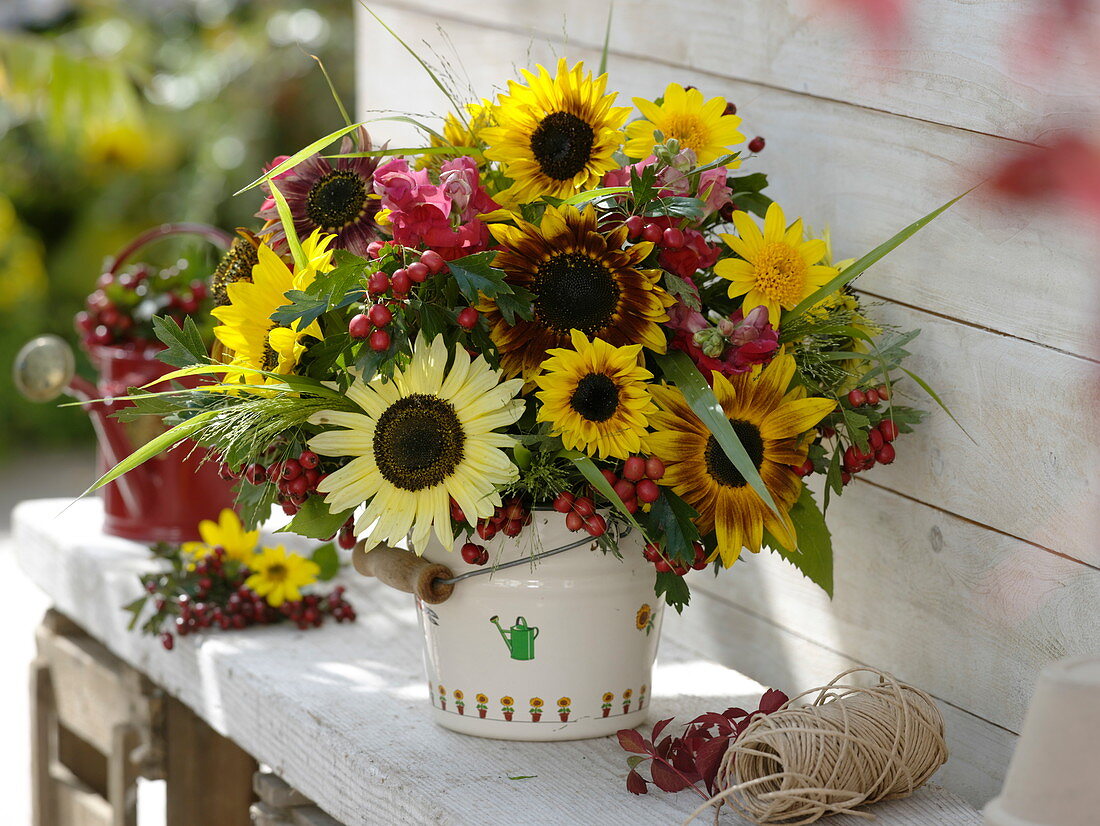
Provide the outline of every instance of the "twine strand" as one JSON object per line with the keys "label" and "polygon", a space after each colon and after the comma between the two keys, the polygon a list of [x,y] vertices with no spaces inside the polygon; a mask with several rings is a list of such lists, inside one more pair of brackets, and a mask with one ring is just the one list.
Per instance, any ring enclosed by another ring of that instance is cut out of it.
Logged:
{"label": "twine strand", "polygon": [[[725,804],[754,823],[786,823],[796,826],[813,823],[823,817],[842,813],[870,818],[874,815],[856,809],[879,801],[907,796],[926,782],[947,759],[943,719],[930,696],[884,672],[869,668],[853,668],[835,677],[829,684],[803,692],[772,714],[756,718],[726,752],[715,779],[721,791],[689,815],[686,825],[709,808]],[[856,673],[869,673],[878,680],[870,687],[841,682]],[[794,704],[813,695],[803,706]]]}

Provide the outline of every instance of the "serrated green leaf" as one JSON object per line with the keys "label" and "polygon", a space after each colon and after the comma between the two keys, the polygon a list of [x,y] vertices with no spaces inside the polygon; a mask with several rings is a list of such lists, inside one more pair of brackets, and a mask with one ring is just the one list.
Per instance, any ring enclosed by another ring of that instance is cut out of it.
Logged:
{"label": "serrated green leaf", "polygon": [[276,532],[290,532],[313,539],[326,540],[334,535],[352,514],[352,509],[339,513],[333,514],[321,496],[316,495],[308,497],[298,511],[287,525]]}
{"label": "serrated green leaf", "polygon": [[477,302],[480,292],[490,298],[513,292],[513,288],[505,282],[503,271],[494,268],[491,263],[497,257],[495,252],[482,252],[449,262],[448,267],[460,291],[469,303]]}
{"label": "serrated green leaf", "polygon": [[656,572],[655,593],[659,598],[663,595],[667,604],[672,606],[681,614],[684,607],[690,602],[690,590],[684,577],[671,572]]}
{"label": "serrated green leaf", "polygon": [[833,594],[833,553],[830,534],[823,515],[817,505],[809,488],[804,485],[800,496],[790,511],[790,517],[795,525],[798,543],[798,551],[792,552],[785,549],[765,530],[765,538],[769,547],[801,571],[806,577],[819,586],[832,598]]}
{"label": "serrated green leaf", "polygon": [[666,554],[671,558],[691,562],[694,558],[694,550],[692,544],[701,538],[694,521],[699,515],[696,511],[668,488],[662,488],[660,497],[653,503],[649,516],[651,521],[651,525],[655,522],[664,535]]}
{"label": "serrated green leaf", "polygon": [[511,292],[505,293],[498,293],[494,298],[495,304],[508,325],[514,325],[516,317],[529,321],[533,316],[533,308],[534,294],[525,288],[517,286],[511,286]]}
{"label": "serrated green leaf", "polygon": [[706,204],[698,198],[685,196],[656,197],[646,207],[643,214],[647,216],[665,216],[675,218],[685,218],[695,222],[700,220],[706,215]]}
{"label": "serrated green leaf", "polygon": [[685,280],[679,276],[668,271],[664,271],[663,280],[665,289],[689,308],[696,311],[700,311],[702,306],[698,293],[690,288]]}
{"label": "serrated green leaf", "polygon": [[171,317],[153,316],[152,323],[156,337],[165,345],[166,349],[156,355],[159,361],[178,368],[206,362],[208,356],[206,347],[194,319],[189,316],[185,317],[182,329]]}
{"label": "serrated green leaf", "polygon": [[281,306],[272,313],[271,319],[276,325],[290,326],[296,324],[301,328],[307,327],[327,311],[329,307],[329,300],[327,296],[321,297],[310,295],[300,290],[291,290],[286,293],[289,304]]}
{"label": "serrated green leaf", "polygon": [[754,192],[759,192],[766,188],[768,184],[767,174],[763,173],[752,173],[747,175],[727,178],[727,183],[735,197],[739,194]]}

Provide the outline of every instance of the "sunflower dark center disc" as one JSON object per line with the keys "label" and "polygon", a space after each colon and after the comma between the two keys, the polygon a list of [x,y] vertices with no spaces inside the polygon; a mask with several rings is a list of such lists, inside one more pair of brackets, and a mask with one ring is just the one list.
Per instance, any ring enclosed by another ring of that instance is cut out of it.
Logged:
{"label": "sunflower dark center disc", "polygon": [[591,336],[611,324],[619,301],[620,291],[612,272],[603,264],[582,253],[560,253],[539,265],[534,284],[534,312],[545,325],[566,336],[571,329],[578,329]]}
{"label": "sunflower dark center disc", "polygon": [[611,378],[603,374],[589,373],[580,379],[574,392],[570,399],[570,406],[586,420],[594,422],[602,422],[611,418],[619,407],[619,389]]}
{"label": "sunflower dark center disc", "polygon": [[306,201],[306,212],[311,221],[324,230],[337,231],[358,218],[366,207],[368,192],[361,177],[353,172],[346,170],[336,170],[321,177],[309,190]]}
{"label": "sunflower dark center disc", "polygon": [[[728,487],[740,487],[746,484],[745,478],[728,457],[714,436],[709,436],[704,455],[707,470],[710,476],[720,485]],[[729,421],[753,464],[759,470],[763,463],[764,445],[759,429],[752,423],[737,419]]]}
{"label": "sunflower dark center disc", "polygon": [[585,120],[567,112],[559,111],[547,115],[539,124],[530,139],[530,148],[543,173],[553,179],[561,181],[571,179],[585,168],[590,159],[595,136],[593,129]]}
{"label": "sunflower dark center disc", "polygon": [[434,486],[447,479],[463,459],[465,433],[453,406],[447,401],[425,394],[414,394],[395,401],[378,419],[373,440],[374,457],[380,472],[385,479],[398,488],[413,492]]}
{"label": "sunflower dark center disc", "polygon": [[275,372],[278,366],[279,355],[272,347],[270,343],[265,341],[263,350],[261,367],[264,371]]}

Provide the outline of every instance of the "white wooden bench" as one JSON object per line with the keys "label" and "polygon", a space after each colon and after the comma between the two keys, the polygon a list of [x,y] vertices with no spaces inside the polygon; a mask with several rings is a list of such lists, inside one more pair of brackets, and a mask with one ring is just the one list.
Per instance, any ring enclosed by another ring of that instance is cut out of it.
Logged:
{"label": "white wooden bench", "polygon": [[[127,616],[119,607],[141,593],[137,575],[152,565],[144,547],[101,534],[102,509],[97,499],[27,501],[16,508],[13,521],[20,565],[51,598],[55,607],[115,655],[277,775],[256,777],[253,816],[257,824],[461,824],[678,824],[699,802],[692,794],[633,796],[625,791],[626,756],[612,738],[544,745],[468,738],[436,727],[429,719],[415,610],[409,597],[348,572],[342,575],[359,614],[357,623],[304,631],[291,627],[268,627],[239,632],[211,632],[177,640],[174,651],[165,651],[157,639],[126,631]],[[653,720],[675,715],[683,722],[704,711],[754,703],[764,687],[743,675],[712,663],[681,641],[685,625],[674,614],[667,618],[654,685]],[[879,824],[977,826],[978,812],[934,784],[908,799],[875,806]],[[168,826],[196,826],[170,810]],[[865,821],[842,816],[830,822],[844,826]],[[726,813],[723,823],[739,822]]]}

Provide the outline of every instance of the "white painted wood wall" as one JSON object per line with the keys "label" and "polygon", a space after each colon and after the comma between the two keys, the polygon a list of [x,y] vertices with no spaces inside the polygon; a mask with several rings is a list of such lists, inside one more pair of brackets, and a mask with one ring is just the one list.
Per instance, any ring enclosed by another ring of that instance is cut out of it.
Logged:
{"label": "white painted wood wall", "polygon": [[[1100,468],[1096,446],[1100,345],[1096,323],[1100,260],[1089,230],[1047,213],[1005,209],[978,195],[967,200],[857,282],[887,322],[921,329],[912,365],[940,391],[973,437],[973,443],[941,413],[898,445],[898,461],[855,484],[829,514],[836,550],[836,595],[832,602],[778,559],[764,553],[717,582],[694,576],[696,603],[668,632],[687,635],[709,656],[789,692],[817,684],[855,661],[890,670],[938,697],[948,722],[952,758],[938,780],[978,805],[997,793],[1039,669],[1059,657],[1100,650],[1100,546],[1096,539]],[[975,182],[990,156],[1017,142],[1046,138],[1040,120],[1097,107],[1095,75],[1069,54],[1043,74],[1021,78],[1001,50],[1033,3],[1007,0],[925,0],[915,3],[910,38],[895,51],[872,50],[866,33],[820,11],[821,3],[772,0],[616,0],[609,85],[623,96],[657,94],[673,79],[736,102],[748,135],[764,134],[768,147],[744,168],[770,174],[772,196],[815,227],[830,225],[838,257],[856,256]],[[445,64],[473,97],[488,96],[519,68],[563,55],[597,64],[608,3],[576,0],[562,2],[385,0],[371,6],[433,65]],[[441,114],[446,102],[413,60],[367,14],[360,14],[358,108],[364,119],[382,110]],[[381,122],[374,133],[399,145],[419,146],[414,130]]]}

